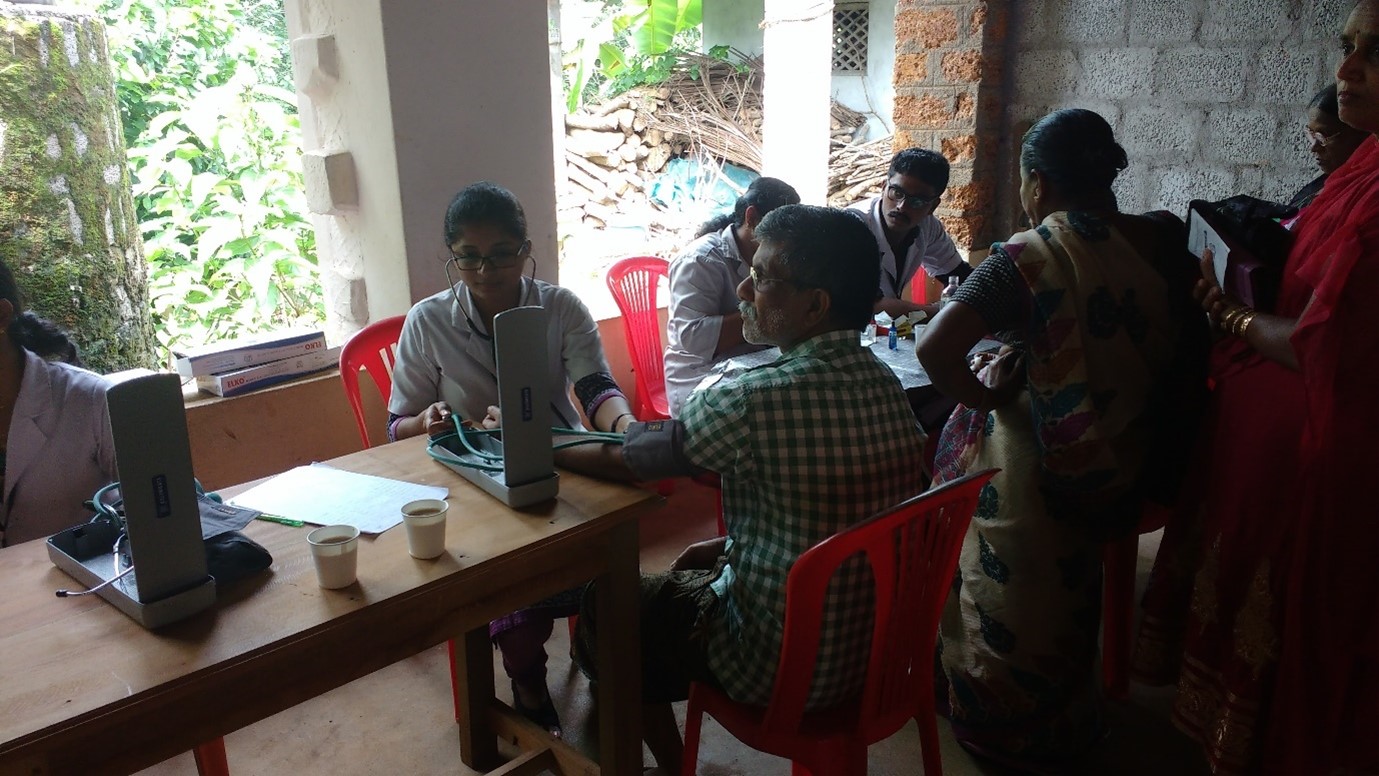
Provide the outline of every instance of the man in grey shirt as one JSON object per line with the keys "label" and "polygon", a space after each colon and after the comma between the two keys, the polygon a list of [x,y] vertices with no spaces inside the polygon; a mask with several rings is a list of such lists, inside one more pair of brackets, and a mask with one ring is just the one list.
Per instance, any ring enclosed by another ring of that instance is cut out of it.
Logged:
{"label": "man in grey shirt", "polygon": [[669,265],[670,296],[667,346],[664,362],[667,395],[671,416],[678,416],[682,404],[716,362],[763,348],[744,342],[736,288],[747,276],[758,244],[753,231],[765,215],[779,206],[801,202],[797,191],[779,179],[764,177],[756,179],[736,202],[734,212],[705,223],[696,240],[684,249]]}

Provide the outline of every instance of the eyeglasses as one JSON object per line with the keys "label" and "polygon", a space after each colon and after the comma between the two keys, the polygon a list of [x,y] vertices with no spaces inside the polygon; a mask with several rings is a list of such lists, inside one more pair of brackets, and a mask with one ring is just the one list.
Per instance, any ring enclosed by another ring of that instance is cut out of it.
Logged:
{"label": "eyeglasses", "polygon": [[529,243],[525,243],[517,251],[497,253],[487,256],[463,254],[456,254],[453,249],[449,249],[450,254],[457,267],[461,270],[471,271],[478,270],[486,263],[493,269],[504,269],[519,265],[524,261],[529,249]]}
{"label": "eyeglasses", "polygon": [[1345,130],[1340,130],[1330,135],[1325,135],[1315,130],[1309,129],[1305,130],[1306,136],[1314,143],[1323,147],[1327,146],[1337,138]]}
{"label": "eyeglasses", "polygon": [[769,288],[775,284],[781,283],[799,286],[795,281],[785,278],[775,278],[764,276],[754,266],[749,269],[749,275],[754,287],[761,289]]}
{"label": "eyeglasses", "polygon": [[887,198],[898,205],[916,209],[937,205],[941,199],[942,193],[928,198],[918,195],[911,195],[898,186],[891,184],[886,187],[885,192]]}

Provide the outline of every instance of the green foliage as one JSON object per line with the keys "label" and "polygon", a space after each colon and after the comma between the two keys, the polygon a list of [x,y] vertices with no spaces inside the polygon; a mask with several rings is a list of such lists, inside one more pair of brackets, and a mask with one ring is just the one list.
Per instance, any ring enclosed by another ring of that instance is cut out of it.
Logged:
{"label": "green foliage", "polygon": [[668,53],[673,49],[677,38],[683,31],[698,27],[702,20],[702,6],[700,0],[636,0],[629,5],[640,9],[635,13],[624,17],[626,28],[630,30],[637,53],[646,58]]}
{"label": "green foliage", "polygon": [[615,0],[605,3],[605,9],[616,14],[596,26],[567,53],[566,66],[570,73],[568,80],[567,109],[572,112],[581,104],[616,95],[638,85],[662,83],[669,78],[679,53],[697,50],[702,19],[702,0]]}
{"label": "green foliage", "polygon": [[315,325],[324,319],[313,228],[307,217],[300,161],[301,142],[281,3],[274,0],[97,0],[107,24],[133,184],[133,192],[148,261],[154,322],[163,345],[205,342],[292,325]]}

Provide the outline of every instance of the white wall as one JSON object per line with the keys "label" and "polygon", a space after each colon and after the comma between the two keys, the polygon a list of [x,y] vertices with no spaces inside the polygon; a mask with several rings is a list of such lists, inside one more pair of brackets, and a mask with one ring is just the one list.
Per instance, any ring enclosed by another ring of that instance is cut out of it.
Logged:
{"label": "white wall", "polygon": [[727,45],[749,55],[760,55],[763,50],[764,33],[759,26],[764,17],[766,0],[702,0],[702,36],[703,50],[707,52],[712,46]]}
{"label": "white wall", "polygon": [[[894,96],[892,73],[895,57],[895,37],[894,32],[895,2],[891,0],[871,0],[869,10],[868,49],[868,70],[865,77],[857,75],[832,75],[831,95],[845,106],[866,114],[878,114],[869,118],[866,140],[891,133]],[[716,45],[729,45],[751,55],[760,55],[763,50],[763,32],[759,26],[764,16],[765,0],[703,0],[703,47],[705,51]]]}
{"label": "white wall", "polygon": [[314,97],[299,95],[305,148],[347,151],[353,156],[359,191],[357,209],[315,217],[330,330],[337,336],[372,320],[405,312],[413,302],[445,288],[443,216],[451,197],[466,184],[487,178],[511,189],[522,202],[527,213],[539,278],[557,279],[551,80],[547,5],[533,2],[494,3],[483,0],[287,0],[288,36],[334,35],[339,55],[339,80],[331,89]]}
{"label": "white wall", "polygon": [[414,301],[445,288],[443,214],[452,196],[467,183],[487,179],[509,188],[524,205],[539,277],[553,281],[557,278],[554,168],[551,115],[551,82],[547,9],[545,3],[523,2],[497,3],[486,0],[382,0],[383,41],[388,53],[389,106],[395,139],[409,277]]}
{"label": "white wall", "polygon": [[861,140],[870,140],[890,134],[893,130],[892,118],[895,94],[893,76],[896,44],[894,27],[895,3],[884,0],[872,0],[869,6],[867,68],[866,74],[833,74],[832,79],[832,96],[843,105],[868,115],[866,135]]}

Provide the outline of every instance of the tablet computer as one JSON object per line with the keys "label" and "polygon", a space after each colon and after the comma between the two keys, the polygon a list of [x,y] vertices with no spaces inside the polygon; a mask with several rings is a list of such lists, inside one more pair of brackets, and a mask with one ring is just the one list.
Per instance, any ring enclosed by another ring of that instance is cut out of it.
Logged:
{"label": "tablet computer", "polygon": [[1281,267],[1263,261],[1241,240],[1234,235],[1232,222],[1219,214],[1210,202],[1195,199],[1189,204],[1188,225],[1188,251],[1201,260],[1210,250],[1216,282],[1228,294],[1259,311],[1272,311],[1276,301],[1281,275]]}

